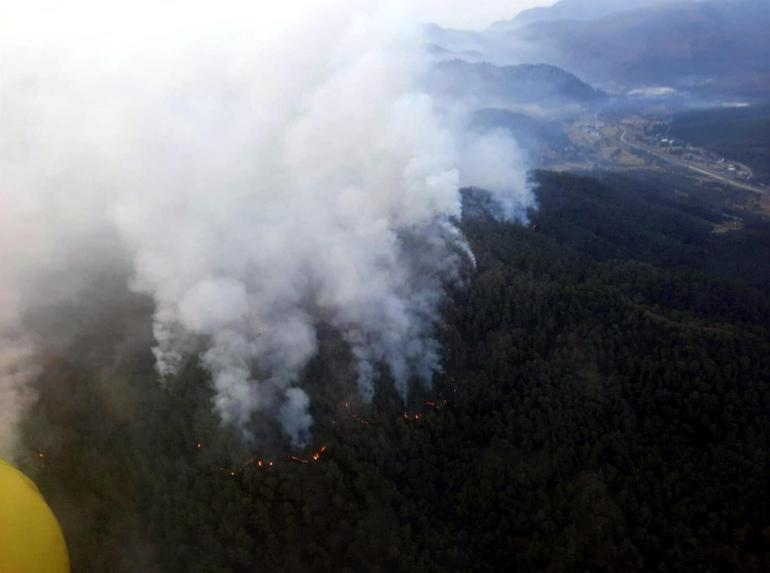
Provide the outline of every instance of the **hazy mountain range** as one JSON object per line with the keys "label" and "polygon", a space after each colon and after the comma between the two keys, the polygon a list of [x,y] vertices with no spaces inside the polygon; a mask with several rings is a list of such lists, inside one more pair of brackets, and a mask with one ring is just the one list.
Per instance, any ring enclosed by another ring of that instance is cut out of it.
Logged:
{"label": "hazy mountain range", "polygon": [[[495,30],[507,30],[541,21],[570,20],[587,21],[596,19],[617,13],[630,11],[671,2],[671,0],[594,0],[590,2],[583,0],[563,0],[550,6],[537,7],[523,11],[512,19],[493,23],[490,29]],[[678,0],[692,2],[697,0]]]}
{"label": "hazy mountain range", "polygon": [[551,7],[525,11],[511,21],[497,23],[483,32],[466,32],[429,26],[428,34],[432,43],[455,53],[466,51],[484,54],[487,60],[500,64],[545,63],[561,67],[593,84],[624,91],[646,86],[664,85],[695,92],[722,93],[760,97],[770,93],[770,3],[766,0],[564,0]]}
{"label": "hazy mountain range", "polygon": [[454,59],[436,63],[427,73],[427,82],[433,92],[440,95],[471,102],[479,106],[511,106],[533,104],[542,109],[551,108],[561,108],[572,105],[585,105],[604,99],[607,95],[584,82],[576,76],[560,68],[544,64],[524,64],[513,66],[499,66],[485,62],[469,62],[458,59]]}

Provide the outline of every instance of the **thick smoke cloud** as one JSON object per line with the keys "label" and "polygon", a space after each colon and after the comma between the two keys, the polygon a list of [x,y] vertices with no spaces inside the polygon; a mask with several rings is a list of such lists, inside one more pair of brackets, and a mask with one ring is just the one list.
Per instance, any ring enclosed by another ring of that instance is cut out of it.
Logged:
{"label": "thick smoke cloud", "polygon": [[20,317],[18,316],[20,304],[18,299],[20,277],[16,277],[16,270],[19,266],[13,254],[13,243],[21,231],[14,226],[12,206],[0,205],[0,457],[10,457],[16,447],[15,429],[24,413],[34,398],[34,394],[28,385],[34,376],[33,345],[20,330]]}
{"label": "thick smoke cloud", "polygon": [[0,412],[2,416],[0,420],[0,457],[11,458],[18,447],[16,432],[17,427],[25,413],[35,399],[35,394],[30,386],[30,382],[38,372],[34,363],[34,346],[28,341],[23,338],[17,338],[6,334],[0,341]]}
{"label": "thick smoke cloud", "polygon": [[24,209],[23,223],[0,234],[0,261],[3,265],[1,339],[6,341],[0,369],[0,408],[8,431],[31,399],[26,384],[34,345],[25,338],[20,289],[25,288],[27,305],[35,303],[35,282],[54,258],[66,260],[68,250],[81,249],[89,230],[113,226],[133,262],[132,288],[154,298],[155,357],[160,378],[171,380],[188,358],[199,356],[211,376],[220,418],[246,430],[253,415],[273,415],[296,444],[307,441],[312,424],[308,396],[300,386],[302,370],[317,351],[317,327],[322,323],[335,327],[349,344],[358,366],[360,394],[371,400],[376,376],[386,369],[405,398],[413,380],[428,386],[440,363],[435,334],[444,281],[453,281],[469,250],[455,224],[460,215],[460,185],[481,185],[496,194],[507,218],[520,216],[532,201],[516,143],[501,132],[481,137],[463,133],[419,87],[423,68],[418,27],[409,25],[409,10],[375,2],[289,3],[259,11],[244,2],[135,4],[108,15],[98,4],[85,3],[87,10],[60,13],[57,27],[42,25],[57,13],[14,13],[0,47],[0,170],[0,213]]}

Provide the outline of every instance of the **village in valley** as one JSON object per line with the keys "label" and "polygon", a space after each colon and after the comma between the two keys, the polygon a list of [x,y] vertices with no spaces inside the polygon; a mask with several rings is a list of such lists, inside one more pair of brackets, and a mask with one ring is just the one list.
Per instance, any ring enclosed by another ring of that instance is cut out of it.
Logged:
{"label": "village in valley", "polygon": [[559,170],[628,169],[681,169],[696,177],[718,182],[759,194],[768,193],[768,183],[759,180],[750,166],[673,137],[669,134],[671,126],[670,115],[649,113],[622,117],[594,114],[582,116],[569,122],[564,128],[570,144],[561,151],[553,153],[547,160],[546,168]]}

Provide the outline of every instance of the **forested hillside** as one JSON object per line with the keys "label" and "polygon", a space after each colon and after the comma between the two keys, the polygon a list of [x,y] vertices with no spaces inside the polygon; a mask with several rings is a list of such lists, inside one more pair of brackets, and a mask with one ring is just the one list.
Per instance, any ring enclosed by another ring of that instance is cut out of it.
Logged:
{"label": "forested hillside", "polygon": [[754,169],[761,179],[770,180],[770,105],[761,106],[684,112],[674,116],[671,128],[671,134],[676,137],[716,152],[727,158],[744,162]]}
{"label": "forested hillside", "polygon": [[[712,232],[728,202],[721,191],[684,189],[685,183],[639,176],[601,175],[591,178],[538,173],[540,207],[527,226],[495,221],[481,192],[466,190],[464,229],[478,261],[463,285],[451,285],[442,335],[445,373],[404,407],[385,379],[372,406],[358,400],[347,347],[331,331],[324,336],[320,353],[305,373],[314,411],[314,443],[304,451],[293,451],[280,438],[258,439],[256,447],[218,426],[204,372],[194,363],[165,387],[157,383],[148,347],[151,304],[119,288],[125,281],[108,276],[97,288],[111,290],[91,309],[74,309],[69,317],[89,334],[52,353],[38,387],[40,399],[24,430],[29,453],[25,464],[62,520],[76,572],[417,571],[770,571],[770,345],[770,224],[743,212],[744,230],[719,235]],[[256,426],[257,436],[273,436],[272,428]]]}

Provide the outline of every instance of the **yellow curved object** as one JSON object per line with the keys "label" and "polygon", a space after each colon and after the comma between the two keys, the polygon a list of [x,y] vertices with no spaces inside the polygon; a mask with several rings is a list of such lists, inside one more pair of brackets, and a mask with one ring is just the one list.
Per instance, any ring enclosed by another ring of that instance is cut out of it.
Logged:
{"label": "yellow curved object", "polygon": [[64,538],[59,524],[34,483],[23,474],[0,458],[0,573],[69,573],[69,559]]}

